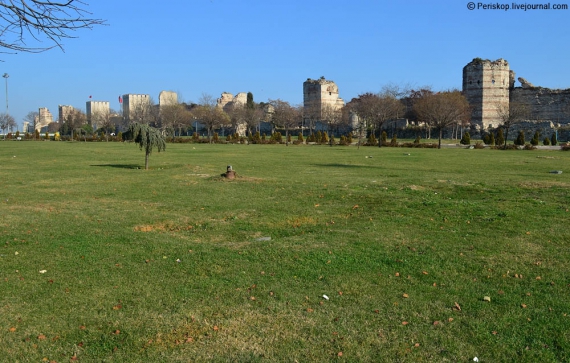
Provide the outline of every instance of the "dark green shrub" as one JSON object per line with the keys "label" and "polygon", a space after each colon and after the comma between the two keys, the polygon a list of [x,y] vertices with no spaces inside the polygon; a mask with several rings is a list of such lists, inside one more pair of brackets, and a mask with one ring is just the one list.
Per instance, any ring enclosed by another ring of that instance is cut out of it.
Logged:
{"label": "dark green shrub", "polygon": [[286,138],[288,143],[291,143],[291,134],[287,134],[287,138]]}
{"label": "dark green shrub", "polygon": [[199,139],[198,133],[196,132],[194,132],[192,136],[192,139],[196,141]]}
{"label": "dark green shrub", "polygon": [[330,140],[329,140],[331,145],[334,145],[335,144],[335,140],[334,133],[331,133]]}
{"label": "dark green shrub", "polygon": [[282,134],[279,132],[274,132],[271,137],[270,140],[275,142],[276,143],[281,143],[283,141]]}
{"label": "dark green shrub", "polygon": [[348,144],[352,144],[353,140],[352,132],[351,134],[350,132],[347,136],[346,140]]}
{"label": "dark green shrub", "polygon": [[264,132],[262,135],[262,141],[265,142],[266,140],[266,135]]}
{"label": "dark green shrub", "polygon": [[304,134],[300,133],[299,132],[297,140],[299,143],[303,143],[304,141],[303,135]]}
{"label": "dark green shrub", "polygon": [[461,144],[466,145],[470,145],[471,141],[469,132],[465,132],[463,135],[463,136],[460,141]]}
{"label": "dark green shrub", "polygon": [[420,136],[416,136],[416,137],[413,143],[415,144],[419,144],[421,139],[421,138]]}
{"label": "dark green shrub", "polygon": [[213,144],[214,143],[218,143],[219,141],[219,136],[217,132],[214,132],[212,139]]}
{"label": "dark green shrub", "polygon": [[530,143],[534,146],[537,146],[539,143],[539,139],[540,135],[538,131],[535,131],[535,132],[532,139]]}
{"label": "dark green shrub", "polygon": [[547,137],[545,137],[543,141],[543,145],[548,146],[552,143],[551,142],[549,138]]}
{"label": "dark green shrub", "polygon": [[18,131],[16,131],[16,135],[15,133],[16,138],[20,137],[20,132]]}
{"label": "dark green shrub", "polygon": [[322,133],[321,139],[321,143],[325,144],[329,142],[329,139],[328,134],[326,131]]}
{"label": "dark green shrub", "polygon": [[524,146],[525,144],[525,139],[524,132],[521,130],[518,135],[515,141],[514,140],[514,144],[520,146]]}
{"label": "dark green shrub", "polygon": [[492,134],[490,133],[486,133],[483,138],[483,141],[484,143],[489,145],[490,143],[490,137]]}
{"label": "dark green shrub", "polygon": [[399,146],[398,145],[397,137],[396,134],[394,134],[390,142],[390,146],[395,147]]}
{"label": "dark green shrub", "polygon": [[314,137],[315,137],[315,138],[314,142],[319,143],[321,143],[322,139],[322,133],[319,131],[317,131]]}
{"label": "dark green shrub", "polygon": [[489,139],[489,143],[488,144],[493,146],[494,144],[495,146],[495,137],[493,133],[490,133]]}
{"label": "dark green shrub", "polygon": [[368,138],[366,145],[373,146],[376,144],[376,140],[375,136],[373,132],[371,132]]}
{"label": "dark green shrub", "polygon": [[552,134],[551,139],[551,144],[554,146],[558,144],[556,133],[556,132]]}
{"label": "dark green shrub", "polygon": [[381,140],[383,143],[387,142],[387,135],[386,131],[382,131],[381,136]]}
{"label": "dark green shrub", "polygon": [[232,140],[232,135],[230,135],[228,134],[226,138],[226,142],[227,140],[228,142]]}
{"label": "dark green shrub", "polygon": [[504,145],[505,141],[504,137],[503,130],[502,128],[499,128],[497,135],[497,136],[495,144],[498,145]]}

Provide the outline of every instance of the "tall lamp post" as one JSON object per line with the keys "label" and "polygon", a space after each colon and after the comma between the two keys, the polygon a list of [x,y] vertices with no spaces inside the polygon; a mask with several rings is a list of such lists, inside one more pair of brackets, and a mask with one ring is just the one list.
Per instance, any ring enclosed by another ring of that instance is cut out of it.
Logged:
{"label": "tall lamp post", "polygon": [[10,113],[9,112],[8,103],[8,81],[9,75],[8,73],[4,73],[3,76],[3,78],[5,78],[6,97],[6,114]]}

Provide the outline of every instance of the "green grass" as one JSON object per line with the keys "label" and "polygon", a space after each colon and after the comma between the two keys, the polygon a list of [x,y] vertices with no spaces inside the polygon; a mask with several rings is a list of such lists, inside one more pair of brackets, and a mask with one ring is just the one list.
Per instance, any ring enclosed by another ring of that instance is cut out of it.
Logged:
{"label": "green grass", "polygon": [[[308,146],[168,144],[166,152],[151,155],[149,171],[143,171],[144,155],[133,143],[6,142],[0,144],[0,358],[11,362],[68,361],[73,357],[85,362],[242,361],[470,361],[477,356],[481,362],[547,362],[570,361],[570,239],[569,153],[557,151],[517,151]],[[231,164],[240,177],[230,182],[218,176]],[[549,174],[550,170],[564,170],[562,175]]]}

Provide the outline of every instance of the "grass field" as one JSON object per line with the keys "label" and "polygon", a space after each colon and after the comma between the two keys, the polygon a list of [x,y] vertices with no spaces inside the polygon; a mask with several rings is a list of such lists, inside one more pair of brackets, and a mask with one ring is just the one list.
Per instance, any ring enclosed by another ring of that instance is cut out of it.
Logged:
{"label": "grass field", "polygon": [[[217,362],[430,361],[529,362],[570,361],[570,192],[570,153],[555,151],[518,151],[309,146],[168,144],[166,152],[151,155],[149,171],[142,170],[145,155],[135,145],[124,143],[14,142],[0,142],[0,358],[7,362],[76,361],[91,362]],[[219,176],[231,164],[240,177],[230,182]],[[550,170],[563,170],[564,174],[550,174]]]}

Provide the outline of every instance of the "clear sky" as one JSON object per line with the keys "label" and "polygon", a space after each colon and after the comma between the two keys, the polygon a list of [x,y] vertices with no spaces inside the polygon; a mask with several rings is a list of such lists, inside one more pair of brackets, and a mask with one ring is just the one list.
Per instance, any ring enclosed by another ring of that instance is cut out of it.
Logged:
{"label": "clear sky", "polygon": [[[150,94],[157,102],[159,91],[166,90],[178,92],[180,101],[197,102],[203,93],[218,97],[223,92],[252,92],[256,102],[279,98],[295,104],[302,104],[302,84],[308,78],[325,77],[337,83],[341,97],[347,101],[361,93],[379,91],[383,85],[391,83],[416,87],[428,85],[435,89],[461,88],[462,68],[475,57],[508,60],[513,71],[536,85],[553,88],[570,88],[570,10],[513,10],[513,1],[499,1],[498,4],[509,5],[509,10],[483,9],[481,5],[494,2],[475,3],[476,10],[468,10],[468,1],[298,0],[281,1],[267,0],[166,0],[161,2],[134,0],[84,0],[95,18],[104,18],[108,25],[76,32],[78,38],[63,40],[65,53],[56,48],[40,54],[0,54],[0,74],[8,73],[9,110],[20,126],[27,113],[46,106],[57,119],[58,105],[71,105],[85,111],[85,101],[110,101],[111,109],[119,109],[118,96],[127,93]],[[5,112],[5,84],[0,89],[0,111]],[[563,0],[549,4],[570,4],[570,0]]]}

